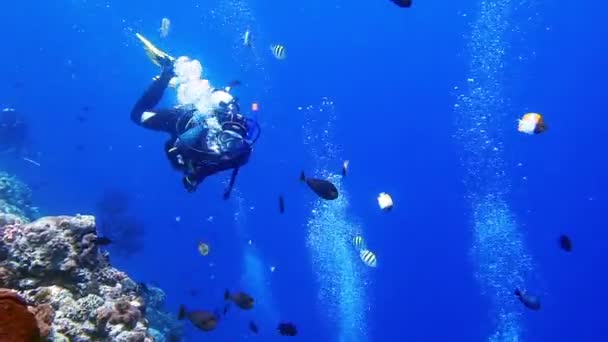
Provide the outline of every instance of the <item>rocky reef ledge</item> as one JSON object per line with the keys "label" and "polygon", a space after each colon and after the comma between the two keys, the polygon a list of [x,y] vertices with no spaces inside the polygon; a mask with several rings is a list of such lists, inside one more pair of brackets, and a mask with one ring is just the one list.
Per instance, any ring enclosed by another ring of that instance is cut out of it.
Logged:
{"label": "rocky reef ledge", "polygon": [[127,342],[180,341],[181,327],[171,315],[164,312],[164,293],[160,289],[136,283],[125,273],[111,266],[108,253],[100,249],[95,242],[96,236],[95,217],[86,215],[46,217],[31,222],[26,218],[14,213],[3,212],[0,207],[0,341],[70,341],[74,342],[97,341]]}

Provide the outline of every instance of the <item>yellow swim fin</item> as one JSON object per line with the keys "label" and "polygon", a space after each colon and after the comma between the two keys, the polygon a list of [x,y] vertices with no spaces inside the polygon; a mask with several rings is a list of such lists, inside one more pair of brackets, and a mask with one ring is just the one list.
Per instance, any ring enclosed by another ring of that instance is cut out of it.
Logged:
{"label": "yellow swim fin", "polygon": [[136,37],[143,43],[145,51],[147,55],[153,63],[159,66],[163,66],[163,60],[168,60],[172,62],[176,59],[169,55],[155,46],[148,40],[144,37],[138,33],[136,33]]}

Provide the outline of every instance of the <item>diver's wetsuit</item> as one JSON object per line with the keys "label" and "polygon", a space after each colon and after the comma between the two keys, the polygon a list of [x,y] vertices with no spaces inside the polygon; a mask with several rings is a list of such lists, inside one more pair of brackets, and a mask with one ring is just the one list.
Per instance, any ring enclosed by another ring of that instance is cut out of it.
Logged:
{"label": "diver's wetsuit", "polygon": [[[163,72],[149,87],[135,105],[131,113],[131,118],[136,124],[153,130],[167,132],[172,136],[165,144],[165,149],[167,156],[174,168],[185,172],[183,181],[187,191],[192,192],[206,177],[221,171],[233,169],[232,177],[229,185],[224,195],[225,199],[229,197],[240,167],[247,163],[251,153],[253,143],[259,135],[259,128],[253,120],[247,119],[239,114],[231,115],[224,115],[216,113],[222,126],[221,136],[227,136],[228,144],[224,150],[218,152],[204,151],[182,143],[188,137],[189,133],[196,131],[196,136],[206,140],[207,136],[207,128],[203,125],[191,126],[196,110],[183,108],[154,109],[161,99],[165,90],[174,74],[171,68],[163,68]],[[235,132],[242,133],[238,135],[240,144],[234,148],[230,142]],[[247,138],[256,130],[257,136],[252,140]]]}

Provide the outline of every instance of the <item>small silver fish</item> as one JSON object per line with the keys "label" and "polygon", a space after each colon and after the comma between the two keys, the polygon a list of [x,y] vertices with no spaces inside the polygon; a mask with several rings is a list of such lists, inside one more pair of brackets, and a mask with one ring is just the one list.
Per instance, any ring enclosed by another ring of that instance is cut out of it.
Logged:
{"label": "small silver fish", "polygon": [[247,47],[251,47],[252,45],[252,34],[250,30],[251,29],[247,29],[243,35],[242,37],[243,41],[243,45]]}

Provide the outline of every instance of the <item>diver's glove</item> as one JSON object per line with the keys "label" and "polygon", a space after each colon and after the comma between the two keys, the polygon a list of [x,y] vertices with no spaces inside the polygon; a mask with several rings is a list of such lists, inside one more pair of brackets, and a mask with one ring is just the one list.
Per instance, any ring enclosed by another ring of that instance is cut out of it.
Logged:
{"label": "diver's glove", "polygon": [[189,193],[191,193],[195,191],[197,186],[196,181],[192,180],[191,180],[189,176],[184,176],[182,180],[184,187]]}
{"label": "diver's glove", "polygon": [[174,69],[174,65],[173,60],[169,56],[163,58],[159,58],[159,60],[161,67],[161,75],[159,75],[163,78],[168,78],[170,79],[176,76]]}

